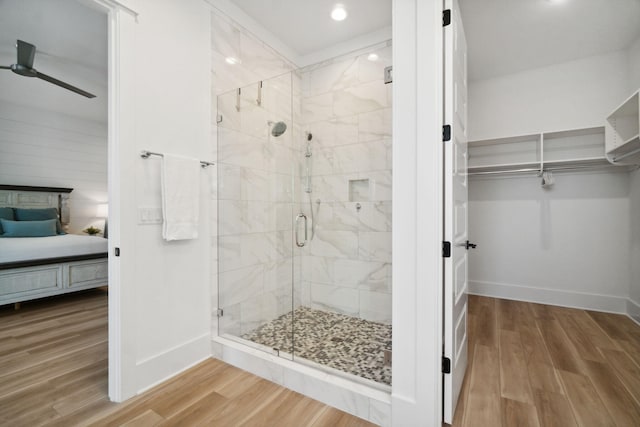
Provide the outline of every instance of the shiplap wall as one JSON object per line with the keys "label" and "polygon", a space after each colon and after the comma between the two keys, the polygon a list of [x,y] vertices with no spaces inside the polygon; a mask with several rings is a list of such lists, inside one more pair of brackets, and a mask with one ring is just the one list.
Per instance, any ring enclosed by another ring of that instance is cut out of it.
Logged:
{"label": "shiplap wall", "polygon": [[54,112],[24,107],[0,100],[0,184],[68,187],[75,188],[70,197],[71,219],[68,232],[77,233],[91,225],[103,228],[104,220],[96,217],[97,204],[107,202],[107,134],[106,117],[104,123],[90,121]]}

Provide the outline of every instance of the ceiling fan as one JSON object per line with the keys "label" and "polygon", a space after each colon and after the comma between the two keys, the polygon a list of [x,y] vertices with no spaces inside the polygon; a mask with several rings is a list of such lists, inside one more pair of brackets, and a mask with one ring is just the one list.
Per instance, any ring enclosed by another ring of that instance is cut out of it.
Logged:
{"label": "ceiling fan", "polygon": [[34,59],[36,51],[36,46],[21,40],[17,40],[17,63],[9,66],[0,66],[0,69],[5,69],[10,70],[17,74],[28,77],[35,77],[56,85],[86,97],[94,99],[95,95],[64,82],[49,76],[38,71],[33,68]]}

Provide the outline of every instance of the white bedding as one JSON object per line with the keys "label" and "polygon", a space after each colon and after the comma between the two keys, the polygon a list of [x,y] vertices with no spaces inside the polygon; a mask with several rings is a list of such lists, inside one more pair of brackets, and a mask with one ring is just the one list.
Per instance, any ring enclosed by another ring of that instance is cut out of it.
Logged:
{"label": "white bedding", "polygon": [[0,263],[41,259],[72,256],[108,252],[108,240],[100,237],[67,234],[63,235],[44,237],[0,238]]}

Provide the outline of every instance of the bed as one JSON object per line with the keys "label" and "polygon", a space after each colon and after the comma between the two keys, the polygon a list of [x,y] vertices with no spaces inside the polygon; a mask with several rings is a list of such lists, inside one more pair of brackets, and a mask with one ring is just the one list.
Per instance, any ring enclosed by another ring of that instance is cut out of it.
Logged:
{"label": "bed", "polygon": [[[20,302],[33,299],[104,286],[108,285],[108,241],[102,237],[67,234],[42,237],[6,237],[6,233],[0,236],[0,305]],[[69,223],[69,195],[73,189],[67,188],[0,185],[0,208],[29,209],[47,209],[54,208],[57,215],[58,227],[66,228]]]}

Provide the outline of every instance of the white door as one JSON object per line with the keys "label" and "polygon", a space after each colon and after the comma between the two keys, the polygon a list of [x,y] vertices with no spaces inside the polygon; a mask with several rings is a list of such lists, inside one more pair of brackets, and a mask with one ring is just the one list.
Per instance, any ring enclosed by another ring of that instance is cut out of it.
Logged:
{"label": "white door", "polygon": [[450,9],[451,23],[444,27],[444,125],[450,125],[450,140],[444,142],[445,163],[444,190],[444,242],[450,242],[450,257],[444,258],[444,357],[450,361],[450,373],[444,373],[444,422],[451,424],[467,366],[467,285],[468,253],[469,245],[467,233],[468,213],[467,142],[467,47],[457,0],[445,0],[445,9]]}

